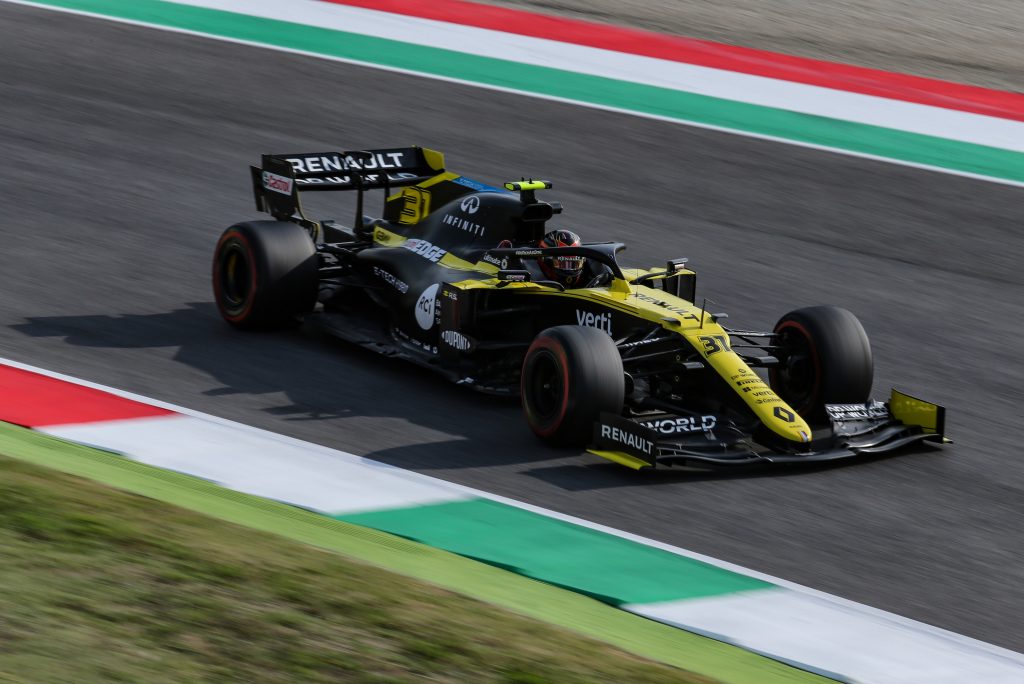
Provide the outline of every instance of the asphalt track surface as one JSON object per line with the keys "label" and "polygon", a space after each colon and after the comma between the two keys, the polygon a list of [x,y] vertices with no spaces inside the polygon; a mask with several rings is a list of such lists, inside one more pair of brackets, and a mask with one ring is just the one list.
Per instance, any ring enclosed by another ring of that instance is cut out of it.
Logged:
{"label": "asphalt track surface", "polygon": [[[1024,277],[1021,267],[1024,190],[574,106],[0,3],[0,124],[2,215],[0,354],[582,517],[707,554],[1017,650],[1024,649],[1023,457],[1020,446]],[[954,446],[840,467],[698,475],[675,472],[635,473],[588,455],[544,448],[528,432],[515,403],[490,399],[444,383],[428,373],[305,331],[254,335],[235,332],[218,319],[208,282],[212,248],[223,227],[253,216],[246,167],[263,152],[421,144],[445,151],[451,168],[493,183],[524,174],[556,181],[550,196],[567,206],[562,222],[590,239],[628,238],[627,262],[658,265],[667,256],[689,256],[700,273],[699,288],[740,327],[765,327],[791,308],[825,302],[846,305],[863,320],[876,350],[876,388],[897,385],[947,405]]]}

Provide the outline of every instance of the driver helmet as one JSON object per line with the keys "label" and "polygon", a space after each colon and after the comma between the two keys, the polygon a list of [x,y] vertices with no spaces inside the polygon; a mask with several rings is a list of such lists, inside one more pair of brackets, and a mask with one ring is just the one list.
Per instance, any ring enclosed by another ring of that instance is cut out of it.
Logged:
{"label": "driver helmet", "polygon": [[[538,259],[541,270],[547,278],[565,285],[572,285],[581,277],[585,261],[583,256],[545,256]],[[546,234],[537,245],[542,248],[557,247],[576,247],[581,246],[581,239],[576,233],[566,230],[555,230]]]}

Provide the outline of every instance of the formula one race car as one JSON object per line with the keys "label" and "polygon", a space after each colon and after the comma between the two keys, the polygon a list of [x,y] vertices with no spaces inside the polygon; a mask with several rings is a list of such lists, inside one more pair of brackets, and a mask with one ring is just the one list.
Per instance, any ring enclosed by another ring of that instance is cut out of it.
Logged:
{"label": "formula one race car", "polygon": [[[561,205],[536,198],[550,183],[525,179],[496,188],[445,170],[441,153],[415,147],[362,151],[267,155],[251,171],[256,206],[275,220],[240,222],[222,233],[213,261],[213,285],[220,314],[237,328],[264,328],[306,322],[359,345],[430,368],[456,382],[487,393],[520,395],[526,421],[535,434],[549,443],[589,447],[590,452],[636,469],[662,464],[695,466],[815,462],[885,452],[923,441],[944,442],[944,408],[895,391],[885,403],[869,399],[874,364],[863,326],[849,311],[825,305],[784,314],[772,331],[735,330],[722,324],[725,314],[708,312],[695,296],[696,274],[679,258],[654,269],[623,268],[616,258],[625,245],[615,242],[539,247]],[[305,216],[300,203],[300,191],[355,191],[357,208],[354,228]],[[568,284],[551,277],[544,261],[580,265],[579,278]],[[363,215],[365,192],[384,190],[383,218]]]}

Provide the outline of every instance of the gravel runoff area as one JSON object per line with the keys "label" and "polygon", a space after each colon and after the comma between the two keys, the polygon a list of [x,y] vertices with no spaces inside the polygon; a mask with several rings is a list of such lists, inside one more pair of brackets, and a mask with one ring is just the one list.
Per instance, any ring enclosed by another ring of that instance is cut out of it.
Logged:
{"label": "gravel runoff area", "polygon": [[1024,2],[1020,0],[770,0],[555,0],[483,0],[488,4],[512,7],[658,31],[808,57],[842,62],[1024,93]]}

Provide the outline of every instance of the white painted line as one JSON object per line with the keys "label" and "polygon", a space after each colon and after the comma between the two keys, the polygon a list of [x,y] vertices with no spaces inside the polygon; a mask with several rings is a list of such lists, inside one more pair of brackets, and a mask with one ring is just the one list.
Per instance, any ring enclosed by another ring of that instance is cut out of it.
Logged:
{"label": "white painted line", "polygon": [[953,169],[853,151],[836,147],[794,140],[778,136],[767,135],[678,118],[645,113],[622,108],[600,105],[572,99],[546,95],[410,70],[379,65],[372,62],[328,56],[314,52],[293,49],[252,41],[235,39],[208,33],[175,28],[151,23],[122,19],[101,14],[40,4],[31,0],[0,0],[4,2],[110,21],[118,23],[210,39],[230,43],[386,71],[493,91],[566,104],[664,122],[804,148],[921,170],[1014,187],[1024,187],[1024,182]]}
{"label": "white painted line", "polygon": [[70,425],[47,426],[37,430],[64,439],[126,454],[143,463],[213,481],[230,489],[322,512],[350,513],[435,504],[470,499],[473,495],[447,483],[378,462],[308,443],[282,439],[276,434],[208,420],[205,416],[174,415]]}

